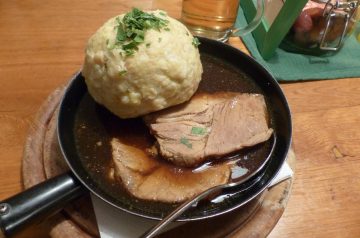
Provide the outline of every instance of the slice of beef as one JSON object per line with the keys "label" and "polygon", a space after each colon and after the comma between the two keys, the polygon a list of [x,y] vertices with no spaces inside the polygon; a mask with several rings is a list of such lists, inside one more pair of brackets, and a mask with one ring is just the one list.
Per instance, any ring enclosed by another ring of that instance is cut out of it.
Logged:
{"label": "slice of beef", "polygon": [[145,121],[150,128],[152,133],[157,140],[159,152],[165,158],[177,165],[191,167],[199,164],[210,158],[219,158],[225,155],[243,148],[255,145],[269,139],[273,131],[268,125],[267,120],[267,111],[265,101],[263,96],[258,94],[222,93],[206,94],[193,97],[190,101],[182,105],[176,106],[144,117]]}
{"label": "slice of beef", "polygon": [[125,188],[134,196],[140,199],[167,202],[182,202],[207,189],[214,186],[226,183],[230,175],[230,164],[223,164],[215,165],[204,170],[195,172],[189,169],[184,169],[158,162],[156,159],[150,157],[142,150],[122,143],[117,139],[112,139],[111,143],[112,151],[112,155],[115,167],[115,177],[120,180]]}

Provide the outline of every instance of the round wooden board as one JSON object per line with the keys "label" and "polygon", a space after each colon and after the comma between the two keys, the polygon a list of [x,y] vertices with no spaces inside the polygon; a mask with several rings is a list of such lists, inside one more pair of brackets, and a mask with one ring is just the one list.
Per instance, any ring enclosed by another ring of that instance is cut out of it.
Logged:
{"label": "round wooden board", "polygon": [[[225,215],[203,221],[190,222],[164,233],[159,237],[255,237],[265,237],[269,234],[280,218],[286,206],[290,194],[293,178],[291,178],[280,183],[266,191],[260,196],[246,206]],[[53,92],[42,105],[29,132],[26,142],[23,155],[23,164],[22,171],[24,187],[28,188],[47,179],[69,170],[60,152],[57,140],[56,129],[57,109],[62,96],[64,92],[65,87],[60,87]],[[71,204],[62,211],[45,221],[50,236],[55,238],[72,237],[98,237],[99,235],[91,201],[89,196],[86,196]],[[290,150],[287,160],[294,171],[295,159],[294,151]]]}

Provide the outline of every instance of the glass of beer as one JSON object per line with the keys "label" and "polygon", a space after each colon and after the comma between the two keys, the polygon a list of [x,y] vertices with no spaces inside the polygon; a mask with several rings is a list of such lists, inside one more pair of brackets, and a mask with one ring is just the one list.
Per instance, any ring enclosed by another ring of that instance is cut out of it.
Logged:
{"label": "glass of beer", "polygon": [[256,28],[260,22],[264,11],[264,0],[257,0],[257,12],[253,20],[245,27],[240,29],[238,28],[233,28],[235,23],[240,0],[183,0],[181,20],[194,35],[215,39],[224,42],[226,42],[230,36],[242,36],[250,32]]}

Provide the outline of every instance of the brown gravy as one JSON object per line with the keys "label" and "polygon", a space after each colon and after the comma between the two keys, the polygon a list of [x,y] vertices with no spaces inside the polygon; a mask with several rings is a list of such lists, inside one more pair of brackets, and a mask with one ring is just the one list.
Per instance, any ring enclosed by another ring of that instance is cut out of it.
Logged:
{"label": "brown gravy", "polygon": [[[90,176],[108,193],[125,202],[124,194],[131,197],[120,184],[109,176],[110,170],[113,166],[110,141],[114,137],[119,139],[122,143],[136,147],[144,150],[152,146],[155,140],[150,134],[148,129],[141,118],[124,120],[120,119],[101,106],[95,103],[89,94],[86,94],[80,104],[75,123],[75,138],[77,149],[83,164],[88,171]],[[261,93],[261,90],[243,73],[234,67],[206,54],[202,54],[202,61],[204,69],[204,74],[197,93],[209,93],[219,91],[228,91],[254,93]],[[250,173],[256,169],[268,155],[271,149],[272,140],[266,142],[248,149],[242,150],[230,156],[232,160],[237,160],[239,166],[246,169]],[[165,166],[176,173],[176,167],[166,162],[161,162],[162,166]],[[186,174],[196,172],[197,170],[182,168],[185,172],[180,176],[186,176]],[[134,200],[142,204],[142,201]]]}

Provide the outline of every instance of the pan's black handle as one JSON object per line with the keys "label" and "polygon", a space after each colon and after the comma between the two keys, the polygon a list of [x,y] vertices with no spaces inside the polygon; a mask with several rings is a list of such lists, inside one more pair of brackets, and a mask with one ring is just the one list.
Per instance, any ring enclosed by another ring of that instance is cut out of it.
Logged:
{"label": "pan's black handle", "polygon": [[7,237],[13,236],[26,228],[27,226],[39,221],[59,211],[67,203],[83,194],[86,190],[71,172],[58,176],[37,185],[21,193],[0,202],[0,229],[1,227],[0,238],[2,233]]}

